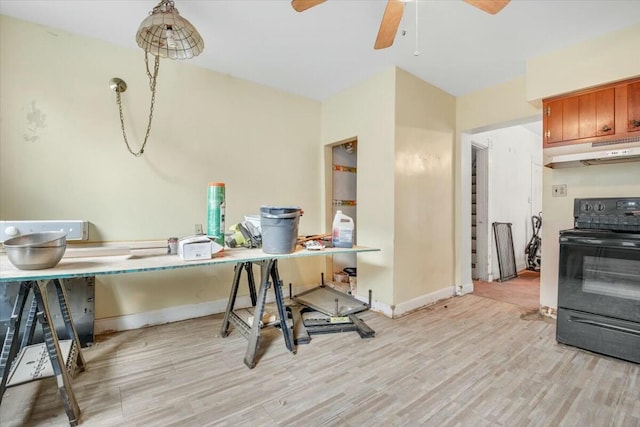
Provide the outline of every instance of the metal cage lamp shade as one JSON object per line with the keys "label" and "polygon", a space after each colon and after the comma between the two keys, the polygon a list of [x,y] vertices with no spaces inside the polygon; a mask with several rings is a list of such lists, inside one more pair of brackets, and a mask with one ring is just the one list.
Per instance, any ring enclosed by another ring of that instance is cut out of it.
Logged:
{"label": "metal cage lamp shade", "polygon": [[[122,108],[121,95],[127,88],[126,83],[120,78],[112,78],[110,82],[111,89],[116,92],[116,98],[119,111],[122,133],[127,148],[132,155],[140,157],[143,153],[150,134],[153,115],[160,58],[179,59],[189,59],[200,54],[204,49],[203,39],[193,25],[186,19],[181,17],[172,0],[162,0],[141,23],[136,35],[137,44],[144,50],[146,69],[151,92],[151,103],[148,124],[143,144],[138,151],[133,151],[127,139]],[[148,53],[156,57],[153,72],[150,71],[149,66]]]}

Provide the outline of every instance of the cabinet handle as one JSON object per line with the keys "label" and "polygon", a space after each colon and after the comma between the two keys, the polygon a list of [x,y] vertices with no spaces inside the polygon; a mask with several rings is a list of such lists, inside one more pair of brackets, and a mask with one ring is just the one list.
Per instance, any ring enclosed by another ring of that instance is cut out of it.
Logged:
{"label": "cabinet handle", "polygon": [[601,132],[608,132],[613,129],[608,125],[604,125],[601,130],[603,131]]}

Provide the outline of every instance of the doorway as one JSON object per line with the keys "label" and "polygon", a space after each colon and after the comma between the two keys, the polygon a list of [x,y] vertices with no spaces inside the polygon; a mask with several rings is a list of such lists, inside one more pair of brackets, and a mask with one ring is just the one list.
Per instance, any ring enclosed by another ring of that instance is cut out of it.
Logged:
{"label": "doorway", "polygon": [[488,283],[501,288],[499,294],[505,296],[511,291],[518,293],[515,282],[510,281],[499,283],[494,281],[499,275],[499,271],[492,226],[493,222],[512,223],[516,269],[522,277],[517,285],[536,286],[535,291],[524,293],[523,298],[536,298],[539,304],[539,281],[538,274],[528,274],[525,251],[533,232],[531,224],[532,216],[541,213],[542,166],[541,121],[513,125],[486,131],[477,132],[469,136],[469,154],[464,163],[469,168],[467,177],[469,189],[468,198],[469,226],[470,270],[474,293],[480,293],[483,286]]}

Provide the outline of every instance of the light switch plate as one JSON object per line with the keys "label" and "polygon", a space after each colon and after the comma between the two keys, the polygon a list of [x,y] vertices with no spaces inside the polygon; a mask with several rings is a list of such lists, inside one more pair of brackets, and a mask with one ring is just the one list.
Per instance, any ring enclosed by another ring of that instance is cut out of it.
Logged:
{"label": "light switch plate", "polygon": [[88,240],[88,221],[76,220],[37,220],[35,221],[0,221],[0,241],[4,241],[13,237],[30,233],[49,231],[63,231],[67,233],[66,240]]}

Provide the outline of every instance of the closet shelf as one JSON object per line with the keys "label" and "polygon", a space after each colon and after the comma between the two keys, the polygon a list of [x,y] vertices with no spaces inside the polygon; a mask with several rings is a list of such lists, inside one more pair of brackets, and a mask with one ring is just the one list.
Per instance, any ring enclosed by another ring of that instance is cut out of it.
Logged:
{"label": "closet shelf", "polygon": [[336,165],[333,165],[333,170],[336,171],[346,172],[357,173],[357,168],[355,167],[340,165]]}
{"label": "closet shelf", "polygon": [[354,200],[333,200],[332,204],[334,205],[332,206],[356,206],[356,201]]}

